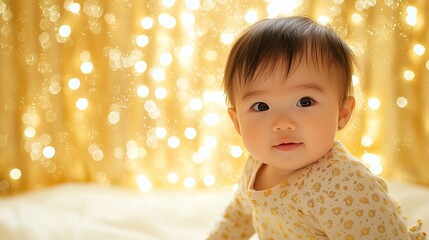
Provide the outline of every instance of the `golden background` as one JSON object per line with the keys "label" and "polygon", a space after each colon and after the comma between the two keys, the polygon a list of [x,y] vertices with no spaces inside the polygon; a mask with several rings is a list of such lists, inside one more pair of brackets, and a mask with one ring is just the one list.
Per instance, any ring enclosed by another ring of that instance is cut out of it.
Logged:
{"label": "golden background", "polygon": [[384,177],[429,185],[429,14],[429,1],[367,0],[284,0],[244,1],[222,0],[138,0],[88,0],[74,1],[38,0],[0,0],[0,195],[8,195],[67,182],[95,182],[148,191],[161,188],[174,189],[207,189],[230,188],[238,178],[246,156],[243,146],[227,116],[221,85],[223,70],[228,52],[239,33],[248,25],[260,19],[299,14],[308,15],[324,24],[328,23],[352,46],[359,60],[360,70],[354,78],[355,92],[358,104],[351,123],[338,137],[348,146],[350,151],[368,164],[373,172]]}

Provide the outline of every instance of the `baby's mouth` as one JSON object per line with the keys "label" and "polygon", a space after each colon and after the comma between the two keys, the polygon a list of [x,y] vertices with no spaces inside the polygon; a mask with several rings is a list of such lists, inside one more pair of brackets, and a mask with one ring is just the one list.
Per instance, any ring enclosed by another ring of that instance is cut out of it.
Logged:
{"label": "baby's mouth", "polygon": [[295,149],[301,146],[303,144],[301,143],[287,142],[289,143],[281,143],[277,145],[274,146],[275,149],[282,151],[290,151]]}

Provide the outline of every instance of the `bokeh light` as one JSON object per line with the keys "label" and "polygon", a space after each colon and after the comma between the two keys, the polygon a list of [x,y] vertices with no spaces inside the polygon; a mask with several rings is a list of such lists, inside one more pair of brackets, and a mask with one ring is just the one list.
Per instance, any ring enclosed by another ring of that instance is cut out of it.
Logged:
{"label": "bokeh light", "polygon": [[426,3],[399,1],[349,1],[340,0],[318,1],[293,0],[241,1],[237,4],[230,1],[168,0],[135,2],[123,1],[68,1],[48,5],[44,0],[28,6],[21,0],[0,2],[2,73],[0,77],[3,91],[0,98],[0,175],[0,195],[33,189],[69,181],[90,181],[106,184],[115,184],[149,192],[156,188],[197,189],[225,187],[236,189],[236,182],[248,155],[239,135],[228,117],[226,101],[222,86],[224,70],[229,51],[243,29],[262,19],[300,14],[310,16],[320,23],[331,27],[349,43],[359,63],[352,77],[356,107],[348,126],[338,134],[338,138],[357,156],[361,157],[374,173],[421,183],[428,183],[427,153],[417,149],[425,149],[427,142],[412,139],[424,139],[429,133],[427,106],[428,98],[426,84],[429,74],[428,43],[424,38],[429,21]]}

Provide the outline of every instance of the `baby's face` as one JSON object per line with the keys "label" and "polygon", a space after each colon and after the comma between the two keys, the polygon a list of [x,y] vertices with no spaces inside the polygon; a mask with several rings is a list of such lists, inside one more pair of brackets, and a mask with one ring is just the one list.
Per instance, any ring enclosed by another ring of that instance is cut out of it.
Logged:
{"label": "baby's face", "polygon": [[285,80],[285,68],[280,65],[276,67],[271,72],[258,75],[254,85],[243,90],[235,90],[235,107],[228,110],[231,118],[242,137],[244,144],[248,151],[255,159],[284,171],[291,172],[308,165],[319,159],[329,151],[333,144],[338,127],[339,117],[342,110],[339,103],[339,92],[334,83],[340,79],[337,70],[322,71],[311,62],[304,59],[297,67],[293,68]]}

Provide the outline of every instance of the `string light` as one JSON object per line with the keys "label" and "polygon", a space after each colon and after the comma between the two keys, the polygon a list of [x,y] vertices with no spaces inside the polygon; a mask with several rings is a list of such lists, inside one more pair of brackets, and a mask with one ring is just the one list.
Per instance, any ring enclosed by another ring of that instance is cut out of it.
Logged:
{"label": "string light", "polygon": [[369,109],[376,110],[380,107],[381,104],[379,99],[375,98],[370,98],[368,102],[368,106],[371,108]]}
{"label": "string light", "polygon": [[371,137],[367,136],[363,136],[361,140],[361,144],[366,147],[370,147],[373,143],[373,139]]}
{"label": "string light", "polygon": [[257,10],[249,10],[245,15],[244,17],[245,21],[249,24],[251,24],[255,23],[258,19],[258,14]]}
{"label": "string light", "polygon": [[410,70],[406,70],[405,72],[404,70],[404,75],[403,75],[405,79],[405,80],[410,81],[412,81],[415,77],[415,76],[414,72]]}
{"label": "string light", "polygon": [[80,4],[78,3],[71,3],[69,6],[69,11],[75,14],[78,14],[80,11]]}
{"label": "string light", "polygon": [[11,179],[16,180],[20,179],[22,174],[20,170],[16,168],[15,168],[11,170],[9,174],[11,178]]}
{"label": "string light", "polygon": [[408,104],[408,100],[404,97],[400,96],[402,97],[398,97],[396,102],[398,107],[401,108],[405,108]]}
{"label": "string light", "polygon": [[149,192],[152,188],[152,183],[146,175],[140,175],[136,177],[136,182],[140,190],[140,191],[145,192]]}
{"label": "string light", "polygon": [[168,183],[169,182],[173,184],[175,184],[179,181],[179,177],[178,174],[174,172],[170,172],[167,176]]}
{"label": "string light", "polygon": [[326,16],[319,16],[317,20],[320,24],[325,25],[329,24],[330,23],[330,19]]}
{"label": "string light", "polygon": [[362,17],[361,15],[357,13],[353,13],[351,17],[352,22],[356,24],[360,24],[362,21]]}
{"label": "string light", "polygon": [[81,70],[84,74],[88,74],[92,72],[93,70],[93,64],[90,62],[85,62],[81,64]]}
{"label": "string light", "polygon": [[80,110],[84,110],[88,107],[89,103],[88,105],[88,100],[85,98],[79,98],[76,102],[76,107]]}
{"label": "string light", "polygon": [[383,168],[382,167],[380,163],[381,163],[381,161],[380,157],[374,154],[369,153],[365,153],[362,157],[363,162],[364,162],[369,165],[370,171],[375,174],[378,175],[381,173]]}
{"label": "string light", "polygon": [[411,5],[406,8],[407,15],[406,18],[406,23],[411,26],[415,26],[417,23],[417,8]]}
{"label": "string light", "polygon": [[423,45],[419,44],[415,44],[413,48],[413,49],[415,53],[416,54],[420,56],[424,54],[425,50],[425,47]]}
{"label": "string light", "polygon": [[142,19],[140,23],[142,28],[147,30],[152,28],[154,23],[153,19],[149,17],[146,17]]}

